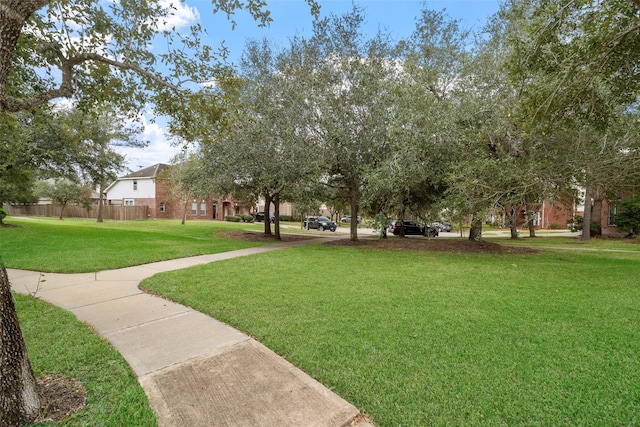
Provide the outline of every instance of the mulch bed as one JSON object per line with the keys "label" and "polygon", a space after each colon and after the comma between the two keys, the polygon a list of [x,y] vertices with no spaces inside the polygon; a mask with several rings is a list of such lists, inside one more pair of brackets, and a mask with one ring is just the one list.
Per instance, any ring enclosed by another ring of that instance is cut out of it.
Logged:
{"label": "mulch bed", "polygon": [[61,420],[66,418],[83,408],[86,400],[86,388],[77,380],[68,376],[58,375],[48,375],[37,379],[36,382],[37,389],[41,399],[41,408],[36,422],[41,422],[55,420]]}
{"label": "mulch bed", "polygon": [[[393,236],[385,239],[374,238],[367,236],[361,237],[356,241],[352,241],[346,238],[324,243],[329,246],[338,246],[369,249],[400,251],[420,251],[470,253],[528,254],[539,253],[536,249],[524,247],[503,245],[484,241],[471,241],[467,239],[449,238],[426,238],[419,236],[414,236],[402,238]],[[268,242],[274,240],[274,236],[266,236],[262,233],[256,232],[232,230],[219,233],[224,237],[235,240]],[[318,236],[309,235],[281,234],[282,241],[290,241],[313,238]]]}

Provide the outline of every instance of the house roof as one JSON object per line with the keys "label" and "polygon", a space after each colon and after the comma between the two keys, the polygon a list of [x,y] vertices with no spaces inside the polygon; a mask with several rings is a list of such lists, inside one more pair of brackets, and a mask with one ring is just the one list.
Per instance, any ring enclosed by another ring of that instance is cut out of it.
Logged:
{"label": "house roof", "polygon": [[141,169],[123,177],[118,179],[146,178],[155,178],[158,174],[160,172],[165,169],[170,168],[170,165],[166,164],[159,163],[154,165]]}

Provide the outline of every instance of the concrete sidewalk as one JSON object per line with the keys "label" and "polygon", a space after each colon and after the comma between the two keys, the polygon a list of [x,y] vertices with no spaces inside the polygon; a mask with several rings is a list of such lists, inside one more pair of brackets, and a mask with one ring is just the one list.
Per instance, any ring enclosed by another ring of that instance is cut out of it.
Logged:
{"label": "concrete sidewalk", "polygon": [[137,375],[157,415],[159,426],[230,426],[298,426],[313,427],[370,426],[367,422],[359,421],[359,410],[258,342],[225,324],[189,308],[143,292],[137,287],[140,281],[157,273],[243,256],[317,242],[325,239],[314,239],[277,244],[211,255],[205,255],[95,273],[73,274],[57,274],[8,269],[12,289],[17,292],[31,294],[74,313],[78,319],[91,325],[123,355]]}

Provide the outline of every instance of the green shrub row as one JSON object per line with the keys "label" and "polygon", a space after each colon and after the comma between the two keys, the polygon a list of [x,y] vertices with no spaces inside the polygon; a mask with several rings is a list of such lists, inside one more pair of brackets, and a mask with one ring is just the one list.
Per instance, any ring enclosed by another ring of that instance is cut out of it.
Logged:
{"label": "green shrub row", "polygon": [[[230,215],[225,218],[226,221],[233,222],[254,222],[254,218],[252,215],[248,214],[240,214],[238,215]],[[282,215],[279,217],[281,222],[282,221],[292,221],[293,217],[290,215]]]}
{"label": "green shrub row", "polygon": [[240,214],[238,215],[230,215],[225,218],[226,221],[233,222],[254,222],[254,218],[252,215],[248,214]]}

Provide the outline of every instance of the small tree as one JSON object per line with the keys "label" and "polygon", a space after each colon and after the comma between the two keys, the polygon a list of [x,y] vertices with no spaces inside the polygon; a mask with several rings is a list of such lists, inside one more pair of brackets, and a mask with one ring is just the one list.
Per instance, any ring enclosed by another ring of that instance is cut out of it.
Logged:
{"label": "small tree", "polygon": [[619,230],[630,233],[636,234],[640,233],[640,198],[635,198],[622,201],[617,204],[618,211],[615,217],[615,223]]}
{"label": "small tree", "polygon": [[53,205],[61,207],[59,219],[63,220],[63,213],[65,208],[70,204],[82,205],[87,210],[91,209],[91,204],[89,195],[86,188],[67,180],[59,180],[52,183],[45,181],[39,182],[37,191],[40,196],[50,198]]}

